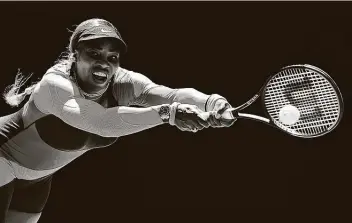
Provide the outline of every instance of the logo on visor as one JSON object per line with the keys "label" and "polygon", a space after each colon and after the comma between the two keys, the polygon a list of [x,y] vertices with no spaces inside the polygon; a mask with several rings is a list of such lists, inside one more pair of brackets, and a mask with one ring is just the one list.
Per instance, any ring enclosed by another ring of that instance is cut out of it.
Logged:
{"label": "logo on visor", "polygon": [[112,31],[109,30],[101,29],[101,32],[106,33],[110,33]]}

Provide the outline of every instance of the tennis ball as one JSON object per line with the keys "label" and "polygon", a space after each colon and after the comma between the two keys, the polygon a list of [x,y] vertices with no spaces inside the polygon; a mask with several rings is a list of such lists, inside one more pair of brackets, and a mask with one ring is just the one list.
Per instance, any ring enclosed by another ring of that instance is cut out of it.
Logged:
{"label": "tennis ball", "polygon": [[296,123],[299,119],[300,117],[300,113],[298,109],[294,106],[290,105],[286,105],[282,107],[279,112],[279,118],[280,122],[286,125],[292,125]]}

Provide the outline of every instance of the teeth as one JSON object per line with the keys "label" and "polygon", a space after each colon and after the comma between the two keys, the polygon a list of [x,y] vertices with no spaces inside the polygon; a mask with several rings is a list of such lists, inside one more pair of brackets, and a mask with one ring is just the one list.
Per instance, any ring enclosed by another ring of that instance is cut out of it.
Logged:
{"label": "teeth", "polygon": [[107,75],[105,73],[99,72],[95,72],[92,74],[100,77],[105,77],[106,79]]}

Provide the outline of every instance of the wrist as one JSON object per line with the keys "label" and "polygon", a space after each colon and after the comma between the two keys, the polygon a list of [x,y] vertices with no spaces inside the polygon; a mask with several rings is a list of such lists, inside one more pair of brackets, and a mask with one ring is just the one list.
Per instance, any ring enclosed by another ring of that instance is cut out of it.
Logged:
{"label": "wrist", "polygon": [[180,103],[176,102],[175,102],[171,104],[170,107],[170,115],[169,124],[173,126],[175,125],[175,121],[178,105],[180,105]]}
{"label": "wrist", "polygon": [[158,113],[163,123],[168,123],[171,125],[175,125],[175,119],[177,107],[180,103],[176,102],[172,103],[174,104],[167,104],[159,105],[157,111],[158,109]]}

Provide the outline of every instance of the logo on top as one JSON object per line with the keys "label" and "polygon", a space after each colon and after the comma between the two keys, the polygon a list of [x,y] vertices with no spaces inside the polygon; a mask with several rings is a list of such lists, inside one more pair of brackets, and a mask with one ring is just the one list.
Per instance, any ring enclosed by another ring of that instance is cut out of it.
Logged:
{"label": "logo on top", "polygon": [[112,30],[101,29],[101,32],[106,33],[110,33],[111,31]]}

